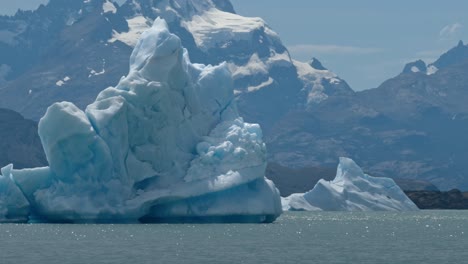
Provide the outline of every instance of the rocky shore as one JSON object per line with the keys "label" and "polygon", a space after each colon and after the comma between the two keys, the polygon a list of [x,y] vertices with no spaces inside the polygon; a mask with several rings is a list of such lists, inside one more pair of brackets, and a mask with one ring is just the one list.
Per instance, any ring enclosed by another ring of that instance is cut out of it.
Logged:
{"label": "rocky shore", "polygon": [[454,189],[448,192],[434,191],[405,191],[406,195],[421,209],[456,209],[460,210],[464,209],[468,209],[468,192],[462,192],[458,189]]}

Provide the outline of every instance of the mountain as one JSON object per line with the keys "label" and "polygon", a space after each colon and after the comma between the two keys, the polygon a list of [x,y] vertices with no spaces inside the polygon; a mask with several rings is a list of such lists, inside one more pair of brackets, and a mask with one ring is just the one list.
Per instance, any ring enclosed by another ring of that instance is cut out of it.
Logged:
{"label": "mountain", "polygon": [[13,162],[18,168],[34,167],[43,166],[47,164],[44,152],[39,138],[37,132],[37,123],[23,118],[20,114],[8,109],[0,109],[0,136],[2,140],[0,142],[0,167],[3,167]]}
{"label": "mountain", "polygon": [[82,108],[91,102],[103,88],[115,84],[115,76],[122,76],[128,72],[128,63],[124,61],[130,56],[131,48],[122,43],[108,43],[108,39],[112,38],[113,31],[120,32],[128,29],[125,19],[114,14],[116,8],[112,3],[102,0],[85,1],[69,0],[51,0],[48,5],[42,5],[35,11],[22,11],[11,17],[6,16],[0,17],[0,64],[4,71],[3,77],[4,82],[0,87],[0,106],[18,111],[26,117],[37,120],[44,114],[46,109],[51,103],[65,100],[74,102]]}
{"label": "mountain", "polygon": [[413,191],[405,192],[420,209],[432,209],[445,210],[449,209],[464,210],[468,209],[468,192],[461,192],[456,189],[445,192],[435,191]]}
{"label": "mountain", "polygon": [[260,123],[265,128],[272,127],[277,120],[292,109],[303,108],[310,102],[323,101],[328,95],[328,87],[332,93],[345,88],[351,94],[351,89],[334,74],[324,68],[316,69],[309,65],[303,65],[293,61],[279,37],[262,19],[243,17],[236,14],[232,5],[228,0],[164,0],[160,1],[144,0],[128,0],[121,6],[107,0],[52,0],[46,6],[41,6],[35,11],[22,11],[11,17],[6,16],[0,17],[0,81],[0,106],[13,109],[32,119],[39,119],[51,103],[64,100],[71,101],[81,108],[93,101],[101,89],[115,84],[115,77],[121,77],[129,71],[126,60],[140,35],[158,17],[164,18],[168,23],[171,31],[180,36],[183,44],[190,52],[191,60],[196,63],[215,64],[226,61],[234,76],[234,84],[240,111],[247,121]]}
{"label": "mountain", "polygon": [[468,47],[460,42],[457,46],[445,53],[436,62],[427,65],[420,60],[407,65],[401,74],[384,82],[377,88],[351,94],[334,96],[307,111],[293,111],[279,121],[270,133],[267,142],[278,142],[269,146],[274,160],[287,167],[322,166],[332,167],[336,162],[336,156],[351,156],[364,167],[367,172],[373,175],[412,180],[422,180],[430,182],[444,190],[455,188],[468,189],[467,177],[463,164],[468,158],[468,106],[465,101],[468,96]]}
{"label": "mountain", "polygon": [[[426,72],[419,72],[403,73],[385,82],[379,88],[361,92],[360,97],[360,103],[378,110],[379,114],[394,122],[399,129],[400,136],[392,140],[398,140],[401,146],[395,154],[401,154],[400,161],[394,159],[396,163],[407,161],[408,172],[430,181],[445,190],[455,188],[468,189],[467,176],[463,166],[468,157],[468,140],[466,136],[468,129],[468,107],[466,103],[468,96],[468,48],[461,41],[457,46],[450,50],[433,63],[429,64]],[[374,167],[378,171],[382,173],[393,167],[381,164]]]}

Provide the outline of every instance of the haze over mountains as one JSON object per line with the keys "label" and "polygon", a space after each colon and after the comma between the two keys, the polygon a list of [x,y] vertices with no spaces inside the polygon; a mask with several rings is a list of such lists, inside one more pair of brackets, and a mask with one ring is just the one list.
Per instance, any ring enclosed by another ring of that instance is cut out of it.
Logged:
{"label": "haze over mountains", "polygon": [[429,66],[420,61],[407,65],[401,74],[385,82],[378,88],[356,93],[340,78],[314,58],[308,63],[294,61],[276,33],[261,18],[248,18],[237,15],[229,0],[179,0],[171,1],[129,0],[120,7],[108,0],[51,0],[49,4],[34,11],[20,12],[11,17],[0,16],[0,107],[12,109],[33,120],[38,120],[53,102],[67,100],[82,108],[93,101],[103,87],[114,85],[119,78],[128,72],[128,58],[138,37],[159,16],[167,20],[170,30],[178,35],[190,53],[191,60],[196,63],[215,64],[226,61],[234,76],[234,85],[240,112],[247,122],[260,123],[264,131],[270,161],[291,168],[318,167],[335,167],[339,156],[350,156],[363,167],[367,173],[377,176],[430,181],[442,189],[468,189],[468,183],[463,166],[468,157],[468,108],[466,101],[468,90],[468,46],[460,43]]}

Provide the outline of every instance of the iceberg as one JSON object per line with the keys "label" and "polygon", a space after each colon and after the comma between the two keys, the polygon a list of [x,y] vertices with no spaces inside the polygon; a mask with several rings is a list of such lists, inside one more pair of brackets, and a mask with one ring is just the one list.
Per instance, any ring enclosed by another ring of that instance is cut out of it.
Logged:
{"label": "iceberg", "polygon": [[273,222],[282,212],[279,193],[273,183],[264,177],[266,165],[266,149],[262,139],[262,131],[259,125],[245,123],[238,113],[234,99],[232,75],[225,63],[215,66],[190,63],[187,51],[182,46],[179,37],[169,32],[166,22],[158,17],[150,29],[143,33],[130,58],[130,69],[127,76],[122,77],[117,86],[104,89],[84,112],[70,102],[53,103],[39,122],[39,134],[50,166],[42,168],[15,170],[10,166],[1,170],[3,175],[0,179],[0,197],[9,196],[0,203],[0,215],[7,216],[12,207],[17,216],[27,217],[30,221],[79,223],[84,222]]}
{"label": "iceberg", "polygon": [[28,202],[24,196],[21,191],[12,180],[11,175],[12,165],[9,165],[1,169],[0,182],[0,222],[6,223],[9,222],[23,222],[27,221],[30,213],[30,207]]}
{"label": "iceberg", "polygon": [[411,211],[418,210],[418,207],[414,204],[391,178],[372,177],[364,173],[360,167],[352,160],[348,158],[340,158],[336,176],[333,181],[326,181],[322,179],[317,183],[313,189],[306,193],[302,194],[293,194],[290,196],[282,199],[282,206],[284,211],[387,211]]}

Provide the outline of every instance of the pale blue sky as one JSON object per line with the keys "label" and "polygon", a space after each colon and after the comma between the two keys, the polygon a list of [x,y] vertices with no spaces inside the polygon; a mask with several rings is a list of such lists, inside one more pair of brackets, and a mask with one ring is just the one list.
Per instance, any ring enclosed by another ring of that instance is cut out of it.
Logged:
{"label": "pale blue sky", "polygon": [[[280,36],[294,58],[305,61],[314,56],[320,59],[324,65],[337,73],[351,85],[353,89],[358,90],[376,87],[383,81],[396,75],[401,71],[405,63],[419,58],[431,62],[448,49],[456,45],[458,40],[465,40],[468,33],[468,1],[462,0],[441,1],[437,0],[418,0],[410,1],[402,0],[386,1],[364,0],[289,0],[231,0],[237,12],[242,15],[262,17]],[[0,13],[11,14],[18,8],[31,9],[48,0],[0,0]]]}

